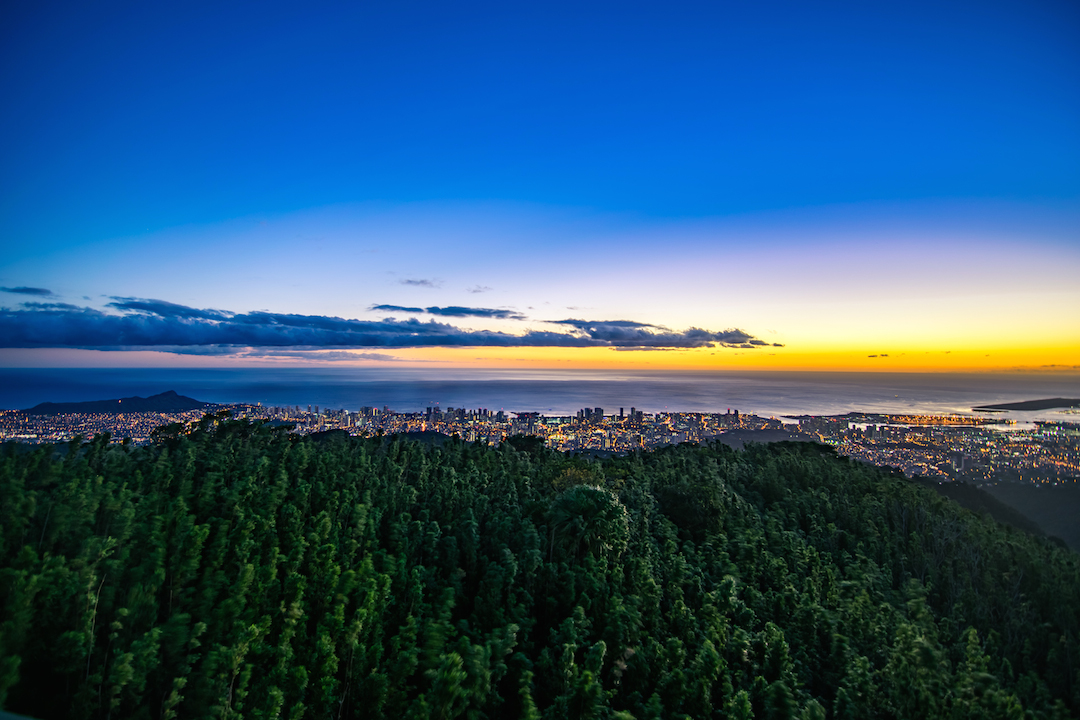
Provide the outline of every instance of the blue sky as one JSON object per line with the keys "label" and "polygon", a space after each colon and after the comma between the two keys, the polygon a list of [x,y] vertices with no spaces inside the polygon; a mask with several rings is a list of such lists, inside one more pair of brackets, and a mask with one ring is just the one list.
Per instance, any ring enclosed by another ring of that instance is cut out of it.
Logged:
{"label": "blue sky", "polygon": [[[559,314],[525,313],[539,322],[579,311],[676,327],[743,328],[752,335],[804,323],[776,308],[771,317],[729,300],[713,315],[687,310],[710,304],[697,274],[704,256],[726,280],[755,277],[786,300],[811,294],[826,305],[841,302],[843,289],[799,277],[811,257],[860,275],[877,272],[875,287],[891,293],[951,284],[929,262],[933,283],[911,280],[920,263],[895,258],[897,243],[922,256],[939,249],[957,271],[948,293],[970,295],[986,277],[1015,280],[1028,307],[1073,302],[1067,279],[1080,263],[1080,7],[1074,2],[954,3],[542,3],[183,4],[5,4],[0,42],[0,243],[0,285],[47,287],[62,301],[104,305],[110,296],[156,298],[192,306],[361,317],[377,304],[412,306],[466,304],[479,288],[492,288],[484,303],[522,311],[559,300]],[[662,302],[618,304],[609,295],[627,283],[648,284],[651,271],[666,290]],[[696,284],[685,296],[672,278],[685,271]],[[1058,335],[1076,328],[1068,314],[1057,320]],[[388,250],[398,253],[392,260],[363,259]],[[327,279],[349,290],[327,294]]]}

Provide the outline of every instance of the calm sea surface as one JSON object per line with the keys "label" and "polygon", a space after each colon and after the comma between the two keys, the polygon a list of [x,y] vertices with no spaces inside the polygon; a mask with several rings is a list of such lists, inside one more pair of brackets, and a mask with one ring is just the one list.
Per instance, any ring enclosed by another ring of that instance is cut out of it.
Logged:
{"label": "calm sea surface", "polygon": [[[387,407],[397,412],[416,411],[431,406],[536,411],[549,415],[572,414],[582,407],[602,407],[608,413],[633,407],[646,411],[724,412],[729,408],[766,416],[845,413],[851,411],[901,413],[970,412],[975,405],[1056,397],[1080,398],[1080,376],[1051,374],[836,373],[784,372],[705,373],[514,370],[473,370],[302,368],[256,369],[0,369],[0,409],[23,409],[45,401],[80,401],[151,395],[168,390],[209,402],[260,402],[266,405],[318,405],[323,408],[356,410],[364,406]],[[1037,419],[1080,420],[1080,415],[1044,411],[1002,415],[1022,421]]]}

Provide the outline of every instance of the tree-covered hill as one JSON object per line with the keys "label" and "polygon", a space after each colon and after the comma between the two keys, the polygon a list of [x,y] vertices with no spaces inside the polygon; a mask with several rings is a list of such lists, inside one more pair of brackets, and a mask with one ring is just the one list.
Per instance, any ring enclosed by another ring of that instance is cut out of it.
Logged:
{"label": "tree-covered hill", "polygon": [[687,445],[607,460],[571,458],[522,441],[493,448],[453,440],[439,446],[399,438],[309,440],[245,422],[208,419],[191,435],[168,431],[151,447],[115,446],[102,437],[65,452],[4,446],[0,473],[0,708],[41,718],[808,718],[1046,718],[1075,716],[1080,708],[1080,556],[966,510],[923,487],[808,444],[751,445],[745,450]]}

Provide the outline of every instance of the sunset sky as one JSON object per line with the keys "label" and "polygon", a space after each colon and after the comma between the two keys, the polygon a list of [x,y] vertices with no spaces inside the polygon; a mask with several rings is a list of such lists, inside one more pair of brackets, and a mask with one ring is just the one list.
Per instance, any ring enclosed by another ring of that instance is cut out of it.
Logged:
{"label": "sunset sky", "polygon": [[1080,4],[1062,2],[935,3],[434,3],[284,4],[8,3],[0,31],[0,367],[219,366],[285,364],[871,370],[1038,370],[1080,373]]}

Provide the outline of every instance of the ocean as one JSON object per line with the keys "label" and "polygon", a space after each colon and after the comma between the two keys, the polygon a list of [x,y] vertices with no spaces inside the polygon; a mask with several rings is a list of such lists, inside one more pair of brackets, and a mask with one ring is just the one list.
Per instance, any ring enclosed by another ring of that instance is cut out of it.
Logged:
{"label": "ocean", "polygon": [[[602,407],[608,414],[633,407],[646,412],[725,412],[728,408],[764,416],[823,415],[857,412],[938,414],[970,412],[975,405],[1056,397],[1080,398],[1080,375],[1011,373],[1005,374],[778,372],[692,372],[569,370],[524,370],[321,368],[197,369],[0,369],[0,409],[24,409],[45,401],[81,401],[152,395],[169,390],[200,400],[221,403],[239,402],[354,410],[368,405],[400,412],[417,411],[430,406],[477,408],[568,416],[583,407]],[[1038,419],[1080,421],[1080,415],[1052,411],[1004,413],[1000,416],[1026,422]]]}

